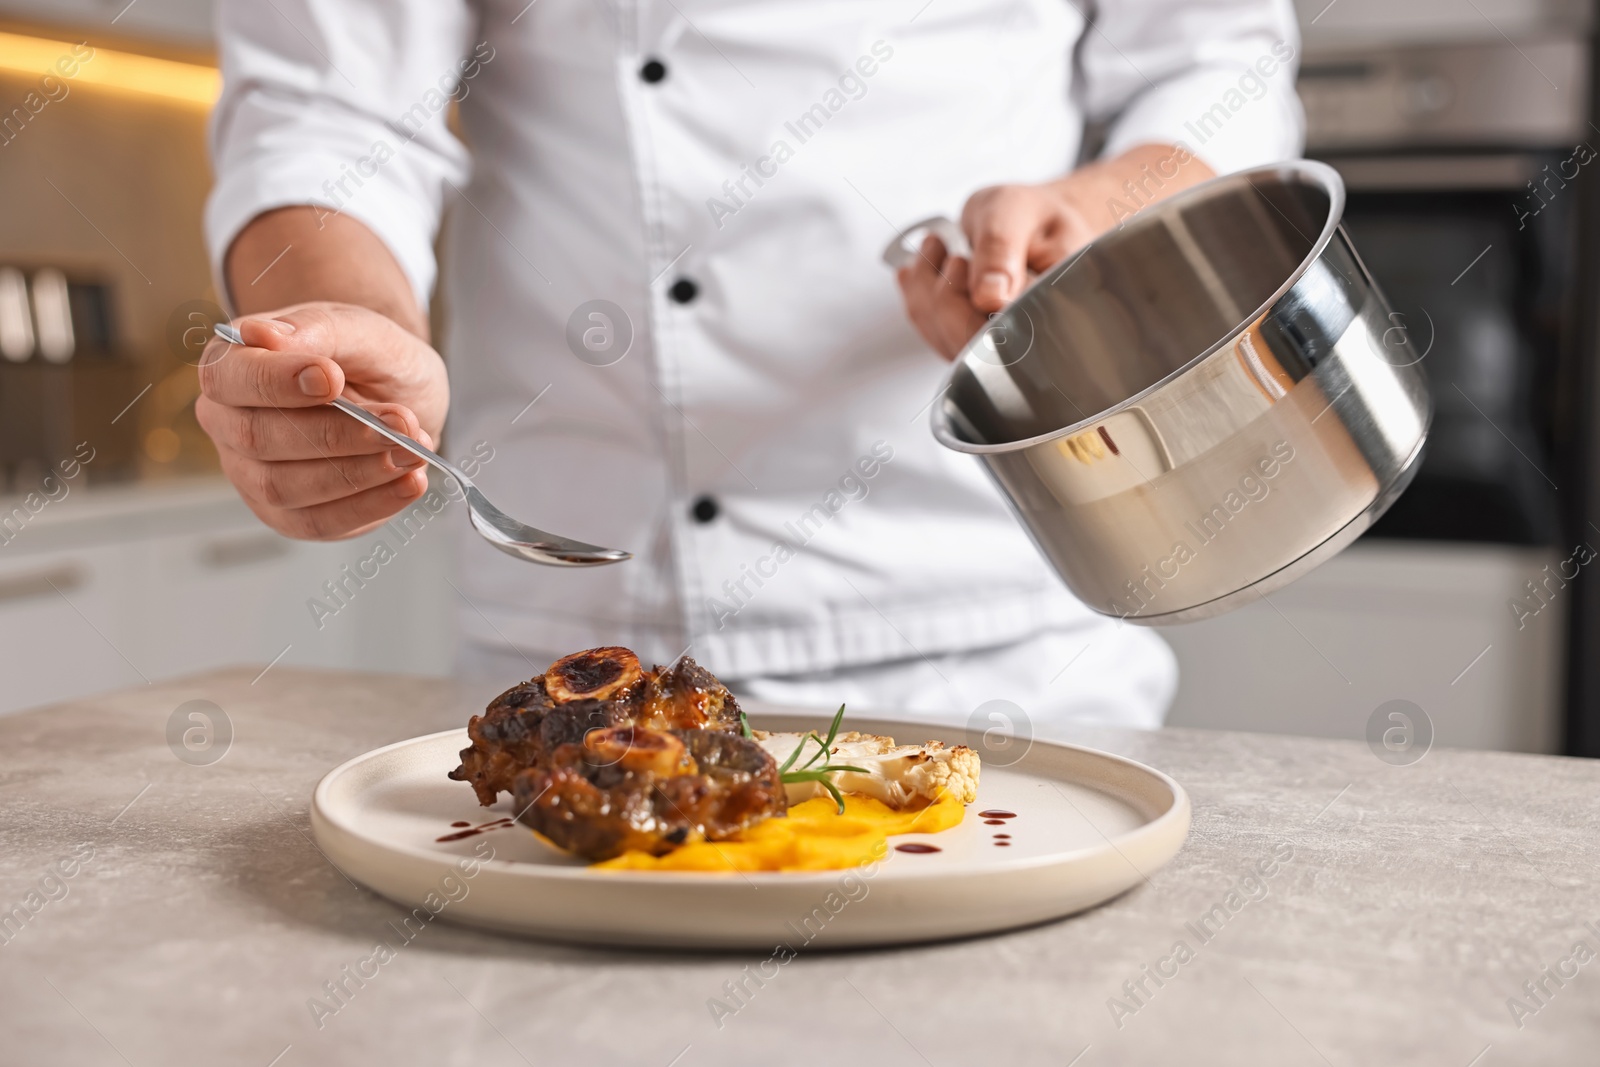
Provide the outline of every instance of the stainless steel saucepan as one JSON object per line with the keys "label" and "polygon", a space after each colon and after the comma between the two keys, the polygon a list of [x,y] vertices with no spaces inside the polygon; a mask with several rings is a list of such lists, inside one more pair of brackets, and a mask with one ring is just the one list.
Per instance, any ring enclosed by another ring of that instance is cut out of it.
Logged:
{"label": "stainless steel saucepan", "polygon": [[[933,433],[946,447],[979,456],[1035,542],[1073,592],[1094,610],[1146,625],[1208,618],[1273,591],[1336,554],[1381,516],[1414,476],[1431,418],[1430,394],[1405,329],[1358,258],[1341,224],[1345,190],[1335,170],[1316,162],[1291,162],[1220,177],[1150,207],[1041,276],[959,353],[932,413]],[[892,262],[906,254],[907,231],[884,256]]]}

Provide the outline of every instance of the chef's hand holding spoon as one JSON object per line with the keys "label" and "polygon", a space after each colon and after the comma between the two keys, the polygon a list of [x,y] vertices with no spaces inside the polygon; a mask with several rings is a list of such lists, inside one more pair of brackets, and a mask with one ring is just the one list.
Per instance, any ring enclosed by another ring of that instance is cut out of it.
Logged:
{"label": "chef's hand holding spoon", "polygon": [[[1150,144],[1136,147],[1116,157],[1088,164],[1057,180],[1033,185],[1016,184],[992,186],[975,192],[964,206],[960,226],[971,248],[970,256],[952,255],[938,236],[928,235],[917,254],[897,274],[908,316],[926,342],[946,359],[954,359],[968,340],[1025,288],[1032,277],[1072,254],[1146,205],[1214,176],[1209,166],[1179,146]],[[1129,181],[1138,192],[1137,198],[1128,191]]]}
{"label": "chef's hand holding spoon", "polygon": [[378,312],[345,303],[305,303],[236,321],[244,346],[212,340],[199,367],[202,394],[196,401],[196,416],[217,447],[223,470],[253,512],[268,526],[290,537],[323,541],[351,537],[378,526],[427,492],[425,462],[328,404],[342,394],[381,418],[384,423],[431,448],[440,437],[450,396],[443,359],[422,339]]}

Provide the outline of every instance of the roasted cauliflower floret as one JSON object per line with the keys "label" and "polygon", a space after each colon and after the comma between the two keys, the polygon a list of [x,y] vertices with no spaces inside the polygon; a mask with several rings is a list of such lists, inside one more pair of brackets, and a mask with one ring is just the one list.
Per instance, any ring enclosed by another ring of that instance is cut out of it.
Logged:
{"label": "roasted cauliflower floret", "polygon": [[[850,732],[838,735],[829,750],[828,764],[860,767],[860,771],[834,771],[828,778],[840,792],[872,796],[896,810],[949,794],[965,804],[976,800],[980,766],[978,754],[967,746],[946,747],[942,742],[930,741],[921,745],[898,744],[890,737]],[[781,766],[803,741],[807,746],[795,765],[803,765],[818,745],[809,735],[794,733],[770,733],[754,730],[754,738]],[[811,781],[785,783],[789,805],[817,796],[827,795],[822,783]]]}

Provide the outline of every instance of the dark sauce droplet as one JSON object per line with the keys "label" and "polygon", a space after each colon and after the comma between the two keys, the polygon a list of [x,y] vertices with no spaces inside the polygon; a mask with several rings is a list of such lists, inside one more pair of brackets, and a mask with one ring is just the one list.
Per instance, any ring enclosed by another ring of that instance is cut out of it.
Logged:
{"label": "dark sauce droplet", "polygon": [[1007,833],[997,833],[993,835],[995,839],[1000,840],[1005,840],[1010,839],[1011,835]]}
{"label": "dark sauce droplet", "polygon": [[988,809],[978,813],[980,817],[988,820],[992,819],[1001,820],[1016,818],[1016,813],[1002,809]]}
{"label": "dark sauce droplet", "polygon": [[460,840],[483,833],[490,830],[502,829],[514,825],[514,821],[509,818],[502,818],[484,824],[441,836],[434,840],[441,843]]}
{"label": "dark sauce droplet", "polygon": [[996,840],[994,843],[996,847],[1010,847],[1011,842],[1007,840]]}
{"label": "dark sauce droplet", "polygon": [[937,846],[913,842],[900,844],[895,847],[897,851],[914,854],[925,854],[941,852],[941,849]]}
{"label": "dark sauce droplet", "polygon": [[1006,825],[1005,820],[995,819],[985,819],[984,822],[989,825]]}
{"label": "dark sauce droplet", "polygon": [[472,825],[469,821],[459,820],[451,823],[452,828],[463,828]]}

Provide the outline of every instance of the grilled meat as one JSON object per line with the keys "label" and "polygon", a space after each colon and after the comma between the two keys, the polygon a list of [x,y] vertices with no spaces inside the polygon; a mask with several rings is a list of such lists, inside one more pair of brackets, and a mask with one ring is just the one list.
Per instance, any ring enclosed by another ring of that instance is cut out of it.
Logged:
{"label": "grilled meat", "polygon": [[737,733],[740,728],[739,708],[732,694],[707,670],[685,655],[669,668],[656,668],[651,674],[644,690],[639,715],[640,724],[656,730],[706,730]]}
{"label": "grilled meat", "polygon": [[703,729],[658,730],[635,725],[592,730],[581,742],[559,745],[544,762],[514,776],[514,801],[518,819],[560,847],[593,860],[609,859],[633,849],[660,855],[688,842],[723,839],[788,809],[776,762],[759,745],[737,733]]}
{"label": "grilled meat", "polygon": [[631,650],[615,646],[606,646],[569,655],[555,661],[547,670],[543,677],[546,690],[552,701],[562,703],[583,699],[606,700],[625,698],[643,675],[639,661]]}
{"label": "grilled meat", "polygon": [[586,699],[557,704],[549,697],[544,678],[539,677],[511,688],[491,702],[484,715],[472,717],[467,728],[472,744],[461,752],[461,766],[449,774],[452,779],[471,783],[481,804],[492,805],[502,790],[510,792],[515,774],[538,763],[561,744],[580,741],[592,729],[625,724],[630,718],[626,704]]}
{"label": "grilled meat", "polygon": [[636,725],[661,732],[672,729],[738,732],[739,716],[736,700],[714,676],[686,656],[670,667],[644,671],[632,650],[612,646],[584,651],[558,659],[544,674],[509,689],[491,702],[482,716],[473,716],[467,727],[472,744],[461,752],[461,764],[449,777],[472,784],[481,805],[492,805],[501,791],[511,792],[518,772],[545,764],[560,745],[581,743],[591,731]]}

